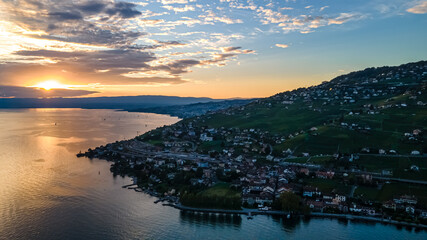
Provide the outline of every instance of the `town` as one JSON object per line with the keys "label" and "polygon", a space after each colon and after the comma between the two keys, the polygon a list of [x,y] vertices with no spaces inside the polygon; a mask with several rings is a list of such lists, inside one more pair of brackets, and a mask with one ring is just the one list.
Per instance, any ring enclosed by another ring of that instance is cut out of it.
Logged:
{"label": "town", "polygon": [[113,162],[111,170],[114,174],[134,177],[137,191],[144,191],[173,203],[191,207],[227,209],[258,209],[262,211],[280,210],[295,213],[320,213],[349,214],[416,223],[427,224],[427,179],[426,110],[427,62],[420,62],[395,67],[372,68],[342,76],[315,86],[282,93],[244,105],[210,112],[204,115],[185,119],[173,125],[161,127],[130,140],[126,140],[91,149],[77,155],[109,160]]}

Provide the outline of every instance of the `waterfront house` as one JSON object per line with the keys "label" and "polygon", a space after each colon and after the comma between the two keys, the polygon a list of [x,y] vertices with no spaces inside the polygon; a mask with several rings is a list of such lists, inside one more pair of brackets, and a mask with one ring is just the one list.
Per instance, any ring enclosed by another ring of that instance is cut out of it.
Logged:
{"label": "waterfront house", "polygon": [[318,211],[322,212],[325,206],[324,202],[322,201],[318,201],[310,200],[306,202],[306,205],[311,209],[314,211]]}

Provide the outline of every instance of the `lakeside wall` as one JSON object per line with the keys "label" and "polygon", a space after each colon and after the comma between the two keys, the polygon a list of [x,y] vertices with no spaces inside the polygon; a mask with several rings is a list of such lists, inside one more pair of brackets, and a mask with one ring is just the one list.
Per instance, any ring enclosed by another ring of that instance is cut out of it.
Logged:
{"label": "lakeside wall", "polygon": [[[309,217],[326,218],[332,218],[352,220],[357,220],[366,221],[377,222],[385,224],[391,224],[401,226],[420,228],[426,230],[427,230],[427,225],[422,224],[418,224],[406,222],[401,222],[394,220],[387,219],[381,218],[376,217],[362,216],[347,214],[340,214],[322,213],[314,212],[310,213]],[[275,215],[288,216],[289,213],[281,211],[263,211],[256,209],[231,210],[217,209],[212,209],[196,208],[183,206],[179,204],[173,204],[167,203],[162,206],[168,206],[173,207],[182,211],[187,211],[205,213],[233,214],[246,215],[250,216],[259,215]]]}

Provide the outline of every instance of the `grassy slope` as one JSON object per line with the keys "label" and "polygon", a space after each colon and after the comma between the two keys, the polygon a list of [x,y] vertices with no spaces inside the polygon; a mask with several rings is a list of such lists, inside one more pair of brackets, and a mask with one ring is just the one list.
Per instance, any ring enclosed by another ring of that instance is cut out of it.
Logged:
{"label": "grassy slope", "polygon": [[200,194],[203,196],[211,197],[215,196],[223,198],[226,197],[240,197],[240,192],[236,190],[231,189],[229,184],[227,183],[219,183],[214,186],[208,189],[201,192]]}
{"label": "grassy slope", "polygon": [[[360,159],[356,160],[355,163],[356,164],[363,167],[368,171],[379,172],[384,169],[393,170],[393,177],[398,178],[410,179],[417,180],[422,180],[427,181],[427,160],[423,158],[396,157],[390,157],[382,156],[384,157],[370,156],[361,156]],[[418,172],[413,171],[409,170],[412,165],[416,165],[420,168]]]}
{"label": "grassy slope", "polygon": [[[306,130],[314,126],[319,128],[317,137],[307,133],[288,140],[283,144],[275,146],[275,149],[280,151],[290,148],[297,154],[304,152],[308,152],[312,154],[331,154],[336,152],[339,146],[340,151],[345,153],[358,152],[362,147],[393,149],[407,154],[414,150],[423,151],[426,147],[427,138],[422,144],[409,144],[401,141],[404,133],[409,132],[417,128],[426,130],[427,120],[427,110],[422,107],[397,108],[381,110],[381,114],[369,115],[344,115],[344,122],[360,124],[358,126],[368,126],[372,129],[369,134],[343,128],[337,124],[329,124],[325,126],[323,124],[339,118],[343,114],[355,109],[369,102],[365,100],[352,105],[324,107],[324,112],[316,112],[311,110],[302,102],[287,106],[281,104],[273,103],[270,108],[265,105],[253,103],[248,105],[245,110],[237,112],[232,116],[219,113],[202,118],[201,124],[211,127],[238,127],[244,129],[252,128],[265,130],[271,133],[286,136],[297,131]],[[392,96],[388,96],[374,101],[381,103]]]}
{"label": "grassy slope", "polygon": [[366,200],[378,200],[381,202],[392,199],[394,196],[403,195],[401,194],[415,195],[418,199],[419,203],[422,205],[427,206],[427,187],[423,185],[412,185],[401,183],[392,183],[390,184],[386,184],[380,189],[372,187],[360,186],[356,189],[354,195]]}

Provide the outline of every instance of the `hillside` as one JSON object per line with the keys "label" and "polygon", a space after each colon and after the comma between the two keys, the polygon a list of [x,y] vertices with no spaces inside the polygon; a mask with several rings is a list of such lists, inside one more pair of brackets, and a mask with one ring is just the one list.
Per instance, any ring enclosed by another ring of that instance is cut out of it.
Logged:
{"label": "hillside", "polygon": [[232,151],[232,155],[272,155],[276,157],[285,157],[289,155],[312,155],[342,153],[346,154],[366,152],[375,153],[409,154],[414,151],[427,152],[426,141],[427,111],[426,105],[427,62],[423,61],[394,67],[370,68],[340,76],[316,86],[280,93],[268,98],[260,99],[241,107],[234,107],[197,117],[186,119],[174,125],[152,131],[142,136],[144,140],[158,143],[164,141],[194,141],[199,152],[217,151],[222,153]]}
{"label": "hillside", "polygon": [[227,100],[215,102],[203,102],[190,104],[155,107],[132,109],[128,111],[135,112],[142,112],[162,114],[167,114],[172,116],[176,116],[182,118],[186,118],[193,117],[205,114],[211,111],[217,111],[221,109],[226,109],[230,107],[234,107],[241,106],[247,104],[254,99],[246,99],[244,100]]}
{"label": "hillside", "polygon": [[165,126],[146,133],[134,139],[121,141],[92,149],[77,155],[114,161],[111,169],[115,174],[137,176],[139,188],[155,195],[169,195],[172,201],[178,201],[185,206],[230,209],[265,206],[275,209],[286,209],[281,203],[287,202],[284,198],[293,196],[306,210],[336,213],[374,214],[379,213],[383,218],[404,219],[408,221],[417,221],[415,217],[427,209],[427,148],[425,131],[427,127],[426,89],[427,85],[427,60],[394,67],[371,68],[341,76],[316,86],[280,93],[268,98],[255,100],[243,106],[232,107],[183,120],[170,126]]}

